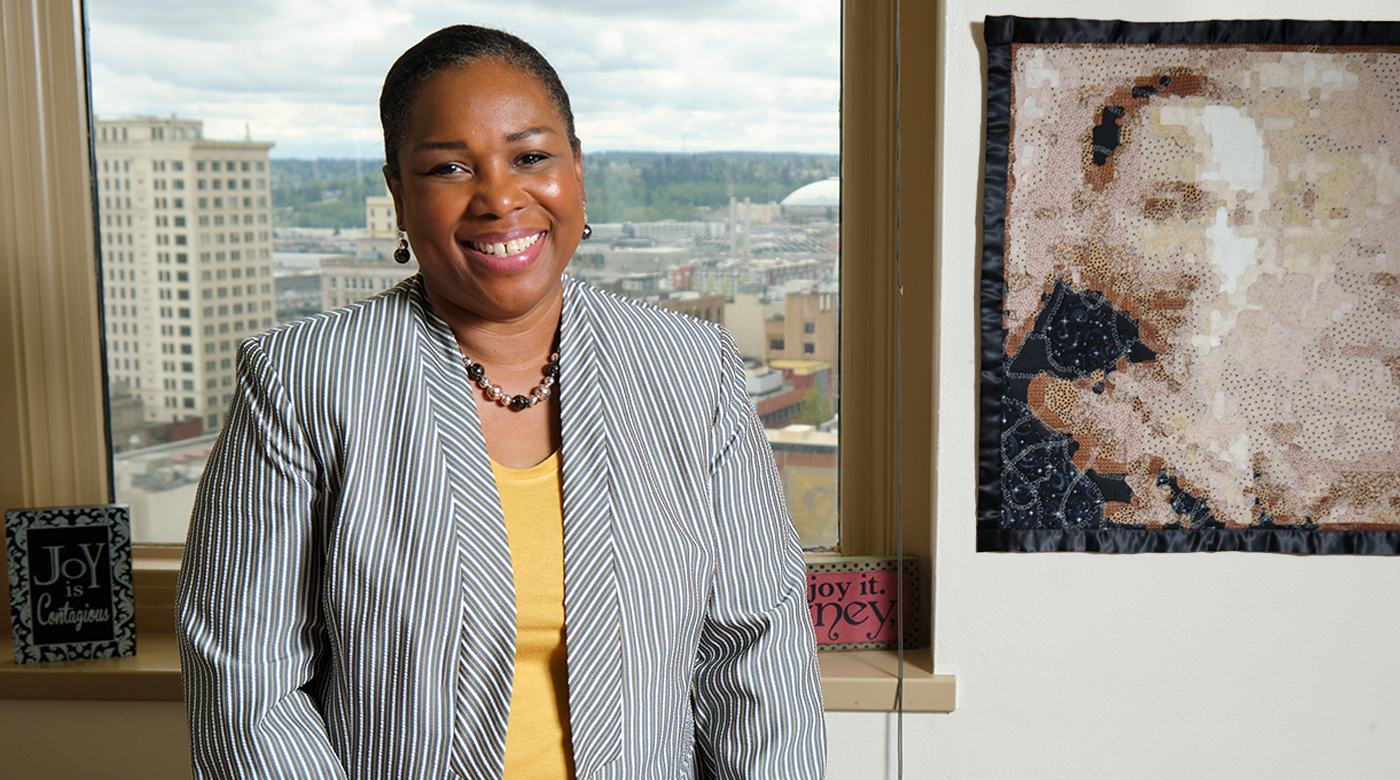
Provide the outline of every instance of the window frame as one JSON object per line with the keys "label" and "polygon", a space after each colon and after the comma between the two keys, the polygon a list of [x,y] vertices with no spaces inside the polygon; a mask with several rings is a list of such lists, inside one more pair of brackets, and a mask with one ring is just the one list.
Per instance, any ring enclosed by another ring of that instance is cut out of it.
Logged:
{"label": "window frame", "polygon": [[[924,649],[906,654],[905,709],[950,711],[953,703],[953,678],[933,675],[930,639],[933,614],[934,469],[935,425],[938,183],[936,106],[943,89],[936,77],[936,47],[925,44],[941,34],[937,5],[881,0],[842,0],[842,267],[842,272],[841,371],[862,386],[841,408],[840,507],[843,555],[892,555],[897,549],[896,511],[903,510],[904,551],[920,558]],[[11,191],[0,212],[0,259],[8,283],[0,292],[15,315],[0,321],[0,362],[11,379],[0,382],[0,437],[16,444],[0,454],[0,500],[8,507],[103,503],[113,501],[102,315],[95,215],[99,194],[90,134],[91,113],[81,0],[38,4],[0,0],[7,123],[0,123],[0,184]],[[821,655],[828,709],[891,709],[894,693],[889,653],[826,653]],[[180,546],[140,545],[136,551],[138,602],[149,602],[142,633],[170,631],[165,599],[171,599]],[[905,47],[895,62],[900,22],[917,44]],[[0,610],[0,632],[9,635],[9,610]],[[935,218],[899,220],[900,212]],[[896,274],[895,247],[905,262]],[[0,599],[8,600],[8,586],[0,582]],[[900,131],[912,142],[897,144]]]}

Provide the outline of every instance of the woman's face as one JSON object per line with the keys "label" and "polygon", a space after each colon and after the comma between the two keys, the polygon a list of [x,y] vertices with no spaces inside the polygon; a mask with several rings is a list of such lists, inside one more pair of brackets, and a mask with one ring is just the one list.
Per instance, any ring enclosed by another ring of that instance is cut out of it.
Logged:
{"label": "woman's face", "polygon": [[581,160],[569,145],[565,124],[536,78],[511,66],[487,59],[469,67],[444,70],[428,80],[412,104],[398,157],[401,178],[386,177],[400,218],[430,291],[437,300],[497,323],[516,321],[557,302],[562,286],[560,277],[578,245],[584,225],[584,189]]}

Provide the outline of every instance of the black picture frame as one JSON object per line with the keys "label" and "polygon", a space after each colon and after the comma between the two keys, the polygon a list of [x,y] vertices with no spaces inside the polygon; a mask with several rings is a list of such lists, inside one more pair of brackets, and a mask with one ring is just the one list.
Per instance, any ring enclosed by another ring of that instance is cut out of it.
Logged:
{"label": "black picture frame", "polygon": [[129,507],[125,503],[87,506],[17,509],[6,511],[6,540],[15,664],[136,655],[136,643]]}

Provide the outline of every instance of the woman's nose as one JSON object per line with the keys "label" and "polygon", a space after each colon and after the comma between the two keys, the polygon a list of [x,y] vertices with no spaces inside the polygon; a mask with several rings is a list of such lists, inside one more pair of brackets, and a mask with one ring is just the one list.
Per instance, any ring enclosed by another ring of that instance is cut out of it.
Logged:
{"label": "woman's nose", "polygon": [[529,200],[518,177],[507,171],[481,171],[475,179],[475,189],[469,207],[472,214],[476,216],[504,216],[524,206]]}

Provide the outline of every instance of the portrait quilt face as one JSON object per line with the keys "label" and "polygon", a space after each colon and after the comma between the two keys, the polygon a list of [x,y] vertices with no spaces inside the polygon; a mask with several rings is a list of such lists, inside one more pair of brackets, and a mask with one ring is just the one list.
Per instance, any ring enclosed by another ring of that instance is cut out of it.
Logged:
{"label": "portrait quilt face", "polygon": [[1148,24],[988,18],[989,101],[982,282],[983,364],[978,545],[981,550],[1396,552],[1400,545],[1400,25],[1380,23],[1219,22]]}

